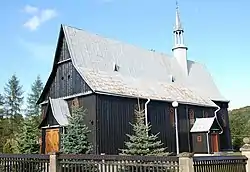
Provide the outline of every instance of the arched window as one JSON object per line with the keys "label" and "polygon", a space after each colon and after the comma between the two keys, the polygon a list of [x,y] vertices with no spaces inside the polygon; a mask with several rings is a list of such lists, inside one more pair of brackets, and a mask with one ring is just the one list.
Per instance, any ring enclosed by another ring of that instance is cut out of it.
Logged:
{"label": "arched window", "polygon": [[175,126],[175,112],[173,107],[170,107],[169,111],[170,117],[170,122],[173,127]]}
{"label": "arched window", "polygon": [[190,125],[193,125],[195,121],[194,111],[191,109],[189,109],[189,117]]}

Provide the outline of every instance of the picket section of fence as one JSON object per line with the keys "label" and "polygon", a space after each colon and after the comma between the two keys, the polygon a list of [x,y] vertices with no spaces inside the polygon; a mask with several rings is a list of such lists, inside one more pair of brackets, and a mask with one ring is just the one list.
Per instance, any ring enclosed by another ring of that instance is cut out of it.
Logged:
{"label": "picket section of fence", "polygon": [[49,155],[31,154],[0,154],[0,172],[49,172],[49,165],[50,157]]}
{"label": "picket section of fence", "polygon": [[93,172],[146,172],[179,172],[179,164],[178,157],[174,156],[165,156],[161,157],[155,156],[131,156],[109,155],[58,155],[59,171],[62,172],[82,172],[86,171]]}
{"label": "picket section of fence", "polygon": [[193,157],[194,168],[194,172],[246,172],[246,168],[247,158],[244,156],[202,156],[198,157]]}

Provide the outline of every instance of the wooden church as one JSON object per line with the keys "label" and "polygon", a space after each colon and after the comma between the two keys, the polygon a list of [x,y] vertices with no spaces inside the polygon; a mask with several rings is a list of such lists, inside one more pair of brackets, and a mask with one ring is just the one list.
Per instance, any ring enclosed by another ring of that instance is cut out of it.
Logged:
{"label": "wooden church", "polygon": [[[179,152],[211,153],[230,150],[232,146],[228,117],[228,100],[223,97],[216,86],[209,72],[204,65],[187,59],[187,48],[183,41],[183,29],[181,25],[178,9],[177,8],[175,28],[173,32],[175,40],[172,56],[157,52],[148,50],[107,38],[79,29],[64,25],[61,26],[52,70],[41,95],[38,101],[42,108],[43,119],[40,126],[42,132],[41,147],[41,153],[56,152],[60,150],[61,135],[68,123],[68,117],[73,106],[81,106],[87,110],[86,123],[91,131],[89,139],[94,146],[93,154],[119,154],[118,149],[123,148],[127,133],[131,133],[132,129],[129,123],[134,121],[134,112],[138,97],[145,110],[148,122],[152,124],[152,133],[160,132],[159,137],[169,152],[176,152],[176,126],[178,127]],[[171,103],[175,101],[179,103],[175,110]],[[175,124],[175,115],[177,115],[177,125]]]}

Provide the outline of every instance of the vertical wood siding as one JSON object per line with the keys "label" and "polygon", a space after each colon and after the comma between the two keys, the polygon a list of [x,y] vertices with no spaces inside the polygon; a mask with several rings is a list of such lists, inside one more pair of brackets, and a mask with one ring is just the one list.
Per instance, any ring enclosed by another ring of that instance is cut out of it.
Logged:
{"label": "vertical wood siding", "polygon": [[79,93],[83,93],[89,91],[91,91],[90,87],[87,85],[73,66],[72,62],[70,60],[69,62],[63,63],[58,65],[55,77],[54,78],[49,90],[47,94],[46,95],[46,100],[48,100],[48,97],[55,98],[63,97],[68,96]]}
{"label": "vertical wood siding", "polygon": [[129,123],[134,121],[134,111],[135,105],[137,101],[134,99],[123,98],[117,97],[98,95],[97,98],[97,133],[98,153],[115,154],[119,153],[118,149],[124,148],[124,141],[128,140],[126,134],[132,133],[132,127]]}
{"label": "vertical wood siding", "polygon": [[231,150],[232,148],[232,144],[230,128],[229,124],[228,107],[228,103],[218,102],[214,102],[221,108],[218,112],[218,119],[223,128],[223,134],[220,135],[220,149],[223,150]]}
{"label": "vertical wood siding", "polygon": [[[137,103],[136,99],[109,96],[99,95],[93,95],[89,96],[83,96],[78,98],[80,107],[81,105],[89,111],[86,117],[86,125],[90,128],[91,132],[89,139],[94,145],[94,153],[98,154],[102,153],[111,154],[118,154],[120,148],[124,148],[124,142],[128,140],[127,134],[132,134],[132,128],[129,124],[130,122],[134,122],[134,110]],[[180,105],[178,108],[179,144],[181,152],[192,151],[203,152],[207,152],[206,136],[202,134],[202,143],[195,141],[197,134],[191,134],[190,130],[192,126],[189,113],[192,109],[194,113],[194,118],[209,117],[214,116],[214,111],[217,109],[196,106],[184,105]],[[173,122],[173,118],[170,114],[171,103],[156,101],[151,101],[148,105],[148,119],[152,126],[152,134],[160,133],[158,138],[162,141],[169,152],[176,152],[175,131],[175,126]],[[227,135],[226,134],[220,135],[221,149],[226,149],[230,148]],[[47,115],[52,116],[47,118],[45,125],[50,124],[50,125],[55,124],[52,114],[48,113]],[[67,99],[71,112],[71,109],[73,99]],[[141,101],[142,109],[144,109],[145,100]],[[223,113],[227,113],[227,109],[225,108],[220,111]],[[44,105],[42,106],[45,110],[48,107]],[[226,123],[228,126],[228,117]],[[226,143],[226,147],[222,145]]]}
{"label": "vertical wood siding", "polygon": [[41,98],[40,102],[47,100],[48,100],[48,97],[55,98],[63,97],[68,96],[79,93],[83,93],[86,92],[91,91],[91,89],[82,78],[75,68],[74,67],[70,59],[70,55],[68,49],[66,41],[62,32],[61,38],[59,39],[57,52],[56,55],[52,73],[45,87],[44,92],[41,96]]}
{"label": "vertical wood siding", "polygon": [[[85,123],[88,127],[91,132],[88,137],[89,141],[93,144],[93,153],[95,153],[97,152],[96,143],[96,95],[87,95],[89,96],[84,96],[78,97],[79,105],[79,107],[83,107],[86,111],[85,121],[86,121]],[[73,99],[69,99],[67,100],[69,107],[71,114],[72,112],[72,103],[74,99],[73,97]]]}
{"label": "vertical wood siding", "polygon": [[[134,121],[134,110],[137,100],[135,99],[107,96],[101,95],[97,95],[97,141],[98,153],[115,154],[119,153],[118,149],[124,147],[124,141],[128,141],[127,140],[126,134],[132,134],[132,128],[128,123]],[[176,152],[175,126],[171,118],[170,113],[171,103],[164,102],[158,101],[151,101],[148,105],[148,119],[152,126],[151,132],[154,134],[160,133],[158,138],[162,141],[169,152]],[[207,151],[206,139],[203,135],[202,139],[203,141],[202,145],[198,145],[197,143],[193,142],[192,136],[190,132],[192,125],[190,125],[190,120],[188,114],[189,110],[194,110],[194,118],[200,117],[209,117],[214,116],[214,110],[216,109],[203,107],[184,105],[180,105],[178,108],[178,114],[179,146],[181,152],[191,151],[195,149],[191,148],[197,146],[202,147],[197,151]],[[144,110],[144,104],[146,101],[145,99],[142,103]]]}
{"label": "vertical wood siding", "polygon": [[[188,117],[187,112],[187,106],[185,105],[180,105],[178,108],[178,123],[179,141],[179,148],[180,152],[189,152],[190,148],[190,134]],[[175,131],[174,132],[175,134]]]}
{"label": "vertical wood siding", "polygon": [[45,109],[44,111],[45,115],[45,119],[42,124],[41,127],[48,126],[48,125],[52,126],[55,125],[59,125],[55,118],[54,117],[52,113],[52,111],[51,106],[48,106],[47,108],[47,104],[41,107]]}
{"label": "vertical wood siding", "polygon": [[159,102],[151,101],[148,105],[148,119],[152,126],[152,131],[151,129],[152,134],[156,134],[159,133],[159,139],[164,143],[164,147],[166,147],[168,152],[173,152],[176,150],[175,143],[175,139],[169,139],[171,138],[175,138],[175,129],[173,125],[171,124],[170,120],[169,111],[170,107],[168,103],[164,102]]}
{"label": "vertical wood siding", "polygon": [[[207,151],[207,147],[206,134],[202,133],[191,133],[189,132],[189,136],[190,140],[189,144],[190,146],[190,152],[194,152],[196,151],[199,153],[206,153]],[[188,120],[189,130],[190,131],[193,125],[192,122],[191,124],[192,119],[190,119],[190,111],[193,111],[194,113],[194,119],[197,118],[213,117],[216,109],[215,108],[211,108],[195,106],[187,106],[187,110],[188,112],[187,117],[188,115]],[[201,135],[202,139],[202,143],[196,141],[196,139],[198,135]],[[194,121],[195,123],[195,120]]]}
{"label": "vertical wood siding", "polygon": [[[207,145],[207,137],[206,133],[192,133],[192,144],[196,146],[193,147],[193,151],[197,153],[206,153],[208,152]],[[197,139],[198,135],[201,139],[201,141],[198,141],[198,137]],[[210,145],[210,149],[211,151],[211,147]]]}
{"label": "vertical wood siding", "polygon": [[[96,145],[96,95],[88,95],[90,96],[85,96],[77,97],[77,98],[79,101],[79,107],[83,107],[86,111],[85,123],[88,127],[91,132],[88,137],[89,141],[93,144],[93,153],[95,153],[97,152]],[[52,113],[51,108],[49,105],[48,110],[46,116],[46,118],[43,123],[41,127],[47,126],[50,125],[50,126],[54,125],[58,125],[58,124]],[[72,113],[72,102],[74,98],[70,99],[68,99],[66,100],[68,104],[70,112]],[[44,139],[45,136],[43,135],[42,149],[44,152],[44,149],[46,142]],[[59,140],[61,141],[61,134],[63,130],[60,127],[60,136]],[[43,105],[42,108],[47,109],[47,104],[45,105]],[[41,130],[44,132],[44,129]],[[60,143],[59,143],[60,145],[62,144]]]}
{"label": "vertical wood siding", "polygon": [[62,42],[60,42],[61,46],[59,48],[60,53],[59,60],[57,61],[61,62],[70,58],[69,49],[68,51],[67,43],[65,37],[64,39],[63,37]]}

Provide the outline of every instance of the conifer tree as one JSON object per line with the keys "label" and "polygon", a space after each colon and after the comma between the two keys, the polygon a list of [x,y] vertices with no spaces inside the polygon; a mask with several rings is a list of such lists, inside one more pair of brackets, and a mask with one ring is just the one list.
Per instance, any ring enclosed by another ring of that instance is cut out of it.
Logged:
{"label": "conifer tree", "polygon": [[2,95],[0,93],[0,117],[3,116],[3,111],[4,99]]}
{"label": "conifer tree", "polygon": [[20,152],[23,153],[39,153],[39,143],[38,143],[40,132],[38,128],[38,126],[41,121],[40,116],[41,110],[39,105],[37,105],[37,102],[39,98],[43,88],[43,84],[41,80],[39,74],[36,79],[32,85],[31,86],[31,93],[28,94],[27,101],[27,110],[26,117],[24,120],[21,133],[19,135],[19,142]]}
{"label": "conifer tree", "polygon": [[6,143],[8,145],[7,143],[16,143],[17,139],[17,136],[20,131],[21,130],[23,117],[22,116],[22,111],[21,107],[23,102],[23,94],[22,87],[20,84],[20,82],[16,75],[14,74],[9,80],[4,88],[4,116],[7,117],[6,123],[7,121],[8,130],[5,131],[5,135],[8,137],[5,139],[8,139]]}
{"label": "conifer tree", "polygon": [[3,151],[3,148],[6,142],[9,137],[9,124],[8,119],[4,118],[0,118],[0,153],[4,152]]}
{"label": "conifer tree", "polygon": [[20,151],[21,153],[30,154],[35,154],[39,153],[39,148],[40,146],[38,140],[39,142],[39,131],[35,123],[34,122],[33,118],[29,117],[27,117],[26,119],[25,117],[24,124],[22,130],[22,132],[18,138],[19,138],[19,145]]}
{"label": "conifer tree", "polygon": [[9,79],[9,80],[4,89],[5,93],[4,98],[5,112],[8,117],[15,118],[22,116],[21,113],[21,108],[23,101],[23,94],[22,87],[20,84],[20,82],[15,74]]}
{"label": "conifer tree", "polygon": [[85,124],[86,123],[85,118],[87,112],[82,107],[78,108],[77,107],[73,107],[72,112],[72,114],[69,118],[68,116],[69,123],[67,127],[66,126],[66,131],[64,135],[63,133],[62,140],[62,152],[66,153],[67,154],[89,154],[92,149],[92,145],[88,140],[88,134],[91,132]]}
{"label": "conifer tree", "polygon": [[4,102],[4,98],[0,93],[0,119],[4,114],[3,115],[4,112],[3,108]]}
{"label": "conifer tree", "polygon": [[31,93],[28,94],[27,101],[27,116],[39,116],[41,111],[41,109],[39,105],[37,105],[37,102],[40,96],[43,89],[43,85],[42,81],[40,77],[40,75],[38,75],[36,79],[32,85],[31,86]]}
{"label": "conifer tree", "polygon": [[3,148],[3,152],[6,153],[15,153],[15,154],[19,153],[19,149],[17,140],[13,138],[10,138],[9,140],[8,138]]}
{"label": "conifer tree", "polygon": [[136,121],[134,124],[130,124],[132,125],[134,134],[132,135],[127,134],[128,138],[129,136],[129,141],[125,143],[125,149],[121,149],[121,154],[126,155],[141,155],[139,156],[154,155],[155,155],[161,156],[169,154],[168,153],[164,151],[167,149],[163,147],[163,143],[159,140],[157,140],[158,138],[158,134],[154,135],[153,134],[149,135],[150,129],[151,131],[151,127],[150,122],[147,126],[145,123],[145,115],[144,113],[140,108],[138,104],[138,110],[135,110]]}

